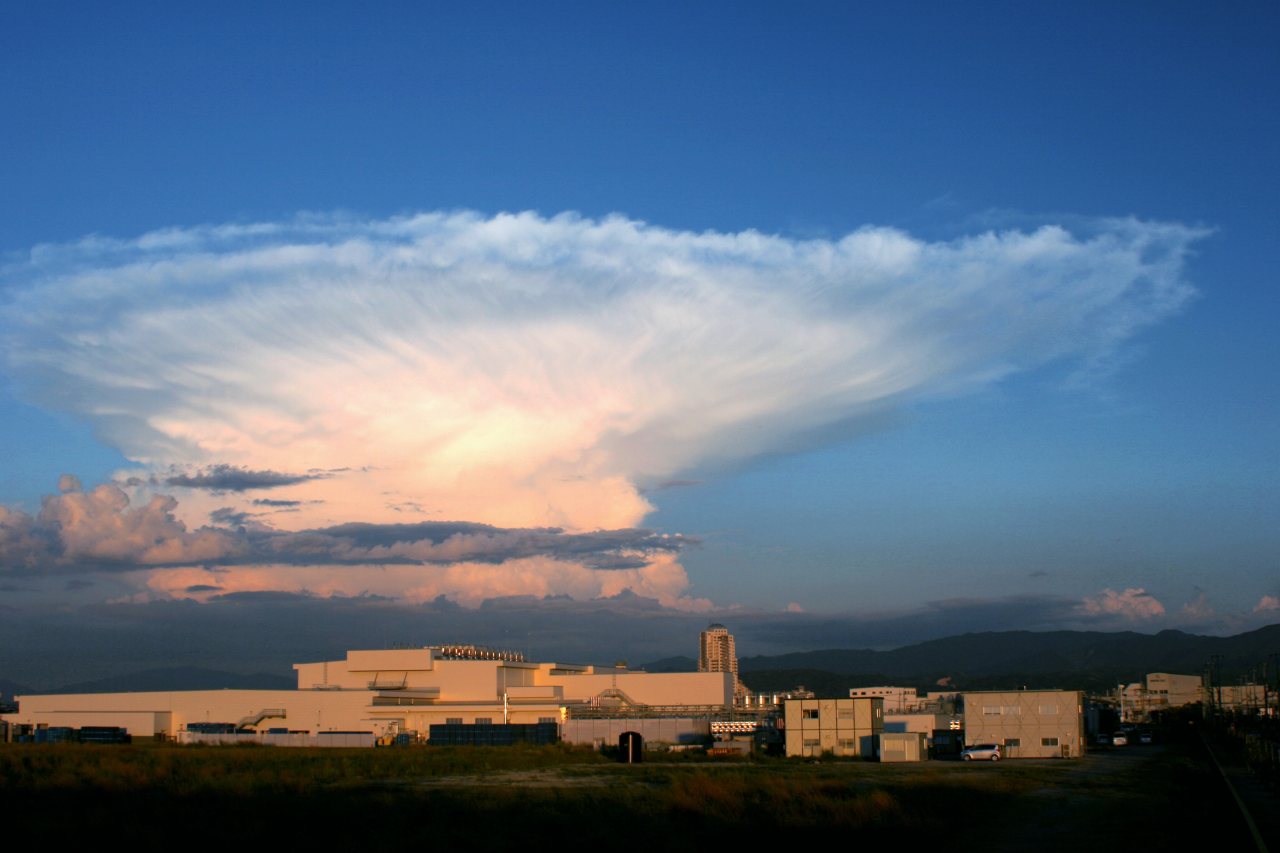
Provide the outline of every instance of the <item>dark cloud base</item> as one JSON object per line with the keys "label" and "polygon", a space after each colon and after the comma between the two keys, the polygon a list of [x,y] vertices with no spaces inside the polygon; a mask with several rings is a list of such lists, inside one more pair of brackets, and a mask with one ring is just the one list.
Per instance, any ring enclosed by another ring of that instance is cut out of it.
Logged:
{"label": "dark cloud base", "polygon": [[190,473],[173,474],[163,479],[163,483],[169,486],[209,490],[217,492],[241,492],[249,490],[276,488],[329,477],[329,472],[309,472],[305,474],[295,474],[266,470],[256,471],[225,464],[218,464]]}
{"label": "dark cloud base", "polygon": [[681,535],[661,535],[645,529],[602,530],[569,534],[558,528],[502,528],[464,521],[399,524],[348,523],[296,532],[282,531],[259,521],[255,514],[221,508],[210,513],[211,524],[190,531],[176,516],[177,500],[170,496],[156,495],[143,505],[133,506],[128,495],[115,484],[103,484],[86,493],[73,478],[66,477],[59,494],[46,496],[36,516],[0,508],[0,575],[77,574],[178,566],[317,565],[446,565],[467,562],[496,563],[539,556],[578,563],[592,569],[634,569],[646,566],[654,554],[678,552],[698,541]]}

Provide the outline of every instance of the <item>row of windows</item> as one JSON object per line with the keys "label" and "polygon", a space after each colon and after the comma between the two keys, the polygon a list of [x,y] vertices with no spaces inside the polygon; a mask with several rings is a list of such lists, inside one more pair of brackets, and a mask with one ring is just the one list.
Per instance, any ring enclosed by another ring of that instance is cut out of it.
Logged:
{"label": "row of windows", "polygon": [[[1021,706],[984,706],[982,712],[985,716],[1004,715],[1022,715],[1022,710]],[[1059,714],[1059,707],[1055,705],[1045,706],[1038,706],[1038,714],[1044,716]]]}
{"label": "row of windows", "polygon": [[[1059,739],[1055,737],[1045,737],[1040,740],[1043,747],[1059,746]],[[1020,738],[1009,738],[1004,741],[1005,748],[1020,747]]]}
{"label": "row of windows", "polygon": [[[445,719],[445,723],[451,725],[460,725],[464,723],[464,719],[460,717],[450,717]],[[478,718],[474,719],[474,724],[479,725],[492,725],[492,718]],[[557,717],[538,717],[538,723],[554,723],[558,722]]]}
{"label": "row of windows", "polygon": [[[852,750],[858,749],[857,741],[852,739],[841,739],[837,741],[838,748]],[[820,746],[820,739],[806,739],[802,741],[804,748],[816,748]]]}
{"label": "row of windows", "polygon": [[[820,713],[818,709],[802,709],[802,719],[819,719]],[[854,719],[854,712],[851,708],[846,710],[842,709],[837,711],[837,719],[848,720]]]}

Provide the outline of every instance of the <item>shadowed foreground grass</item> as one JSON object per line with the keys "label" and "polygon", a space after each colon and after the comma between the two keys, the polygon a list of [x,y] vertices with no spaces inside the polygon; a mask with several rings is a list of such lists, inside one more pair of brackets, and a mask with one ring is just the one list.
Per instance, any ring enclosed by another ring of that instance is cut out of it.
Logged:
{"label": "shadowed foreground grass", "polygon": [[680,760],[627,767],[611,763],[594,752],[564,748],[428,748],[385,750],[316,750],[231,747],[12,745],[0,748],[0,789],[5,838],[28,842],[111,838],[148,848],[269,841],[375,844],[446,844],[464,849],[498,850],[544,838],[574,845],[601,844],[616,850],[660,845],[665,850],[690,850],[724,842],[815,841],[833,829],[860,841],[892,838],[947,843],[951,848],[1022,849],[1117,849],[1136,843],[1181,847],[1203,836],[1233,850],[1232,814],[1208,768],[1189,746],[1092,755],[1078,761],[1027,761],[978,766],[938,762],[915,765],[770,760],[715,762]]}

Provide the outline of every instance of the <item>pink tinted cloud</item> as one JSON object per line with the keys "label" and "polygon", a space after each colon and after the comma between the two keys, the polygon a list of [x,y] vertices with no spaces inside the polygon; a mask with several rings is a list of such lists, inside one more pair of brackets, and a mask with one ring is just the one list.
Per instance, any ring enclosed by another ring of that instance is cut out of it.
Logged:
{"label": "pink tinted cloud", "polygon": [[36,516],[0,508],[0,563],[11,570],[71,569],[92,570],[105,564],[150,565],[222,560],[244,552],[244,544],[229,532],[207,526],[192,531],[173,515],[178,502],[170,496],[155,496],[141,506],[132,506],[128,495],[114,484],[103,484],[86,493],[74,477],[64,476],[59,481],[60,494],[46,496]]}
{"label": "pink tinted cloud", "polygon": [[728,464],[787,446],[793,439],[903,401],[976,388],[1056,359],[1094,360],[1177,309],[1193,292],[1182,279],[1182,258],[1202,232],[1177,225],[1103,220],[1082,237],[1056,226],[929,242],[891,228],[866,227],[835,240],[797,240],[775,235],[678,231],[616,217],[426,214],[381,221],[311,218],[291,222],[165,230],[130,241],[93,240],[38,249],[29,265],[8,269],[7,301],[0,307],[5,367],[51,406],[70,409],[153,474],[178,466],[167,485],[193,487],[174,511],[190,526],[224,503],[206,493],[214,482],[247,487],[229,500],[234,509],[250,508],[246,473],[351,469],[350,475],[274,485],[273,495],[298,502],[284,523],[298,529],[352,521],[389,522],[405,512],[512,527],[555,526],[576,530],[637,526],[652,508],[645,487],[671,481],[692,468]]}
{"label": "pink tinted cloud", "polygon": [[1142,588],[1126,588],[1122,593],[1106,587],[1099,595],[1085,598],[1081,606],[1082,613],[1094,616],[1114,616],[1132,620],[1146,620],[1165,615],[1164,605]]}
{"label": "pink tinted cloud", "polygon": [[517,596],[567,595],[576,600],[607,598],[629,591],[675,609],[697,611],[712,609],[711,601],[688,596],[689,579],[684,569],[672,555],[658,555],[649,564],[629,570],[595,570],[574,562],[545,557],[521,558],[500,563],[458,563],[445,566],[348,566],[337,572],[326,566],[265,565],[238,567],[233,570],[195,567],[150,570],[138,573],[134,581],[156,596],[206,601],[216,596],[245,592],[285,592],[327,597],[381,596],[410,603],[430,601],[442,596],[471,608],[487,599]]}

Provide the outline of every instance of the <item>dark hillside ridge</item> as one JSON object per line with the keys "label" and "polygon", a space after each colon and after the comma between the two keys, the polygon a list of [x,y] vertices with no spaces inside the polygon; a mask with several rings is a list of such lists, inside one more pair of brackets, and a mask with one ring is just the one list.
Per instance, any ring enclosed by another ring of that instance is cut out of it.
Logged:
{"label": "dark hillside ridge", "polygon": [[739,659],[742,674],[759,670],[808,669],[844,674],[883,673],[895,678],[932,680],[956,673],[985,677],[1015,672],[1034,674],[1088,672],[1132,673],[1131,681],[1149,672],[1201,673],[1212,655],[1221,655],[1221,672],[1225,678],[1244,675],[1271,655],[1280,652],[1280,624],[1230,637],[1210,637],[1169,630],[1152,635],[1129,632],[1025,631],[972,633],[925,642],[888,651],[860,650],[826,650]]}
{"label": "dark hillside ridge", "polygon": [[170,667],[147,670],[139,672],[61,686],[43,693],[91,693],[169,691],[228,689],[265,689],[269,690],[294,689],[297,685],[296,678],[260,673],[247,675],[194,667]]}
{"label": "dark hillside ridge", "polygon": [[[1023,631],[972,633],[939,639],[886,651],[866,649],[835,649],[741,658],[739,664],[742,681],[755,691],[785,690],[801,685],[822,696],[847,695],[847,688],[891,684],[914,686],[922,690],[1048,688],[1100,691],[1140,679],[1151,671],[1201,675],[1213,654],[1221,657],[1221,676],[1226,684],[1241,679],[1271,655],[1280,653],[1280,624],[1229,637],[1200,636],[1171,629],[1150,635],[1133,632]],[[690,658],[667,658],[644,667],[653,672],[693,671],[697,664]]]}

